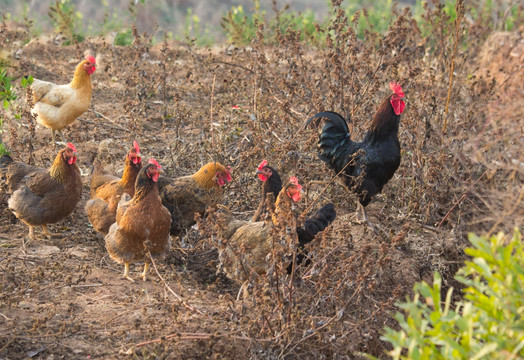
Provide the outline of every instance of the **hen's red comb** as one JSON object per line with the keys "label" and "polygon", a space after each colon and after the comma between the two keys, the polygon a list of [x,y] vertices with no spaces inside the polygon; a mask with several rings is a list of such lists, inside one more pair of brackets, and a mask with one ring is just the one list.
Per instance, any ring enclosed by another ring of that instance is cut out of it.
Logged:
{"label": "hen's red comb", "polygon": [[91,63],[96,64],[96,62],[95,58],[91,55],[87,55],[85,59]]}
{"label": "hen's red comb", "polygon": [[295,177],[290,177],[290,180],[289,180],[292,184],[296,185],[299,189],[302,189],[302,187],[299,183],[297,178]]}
{"label": "hen's red comb", "polygon": [[161,165],[153,158],[150,158],[148,161],[149,164],[151,164],[155,165],[158,169],[162,169]]}
{"label": "hen's red comb", "polygon": [[139,146],[136,140],[133,142],[133,146],[137,153],[139,154],[140,152]]}
{"label": "hen's red comb", "polygon": [[70,149],[74,152],[78,152],[77,151],[75,147],[72,143],[67,143],[66,147]]}
{"label": "hen's red comb", "polygon": [[390,82],[389,85],[390,89],[399,97],[401,98],[405,96],[404,95],[402,88],[398,83],[394,82]]}
{"label": "hen's red comb", "polygon": [[261,170],[267,166],[268,162],[268,161],[264,159],[259,165],[258,168],[258,170]]}

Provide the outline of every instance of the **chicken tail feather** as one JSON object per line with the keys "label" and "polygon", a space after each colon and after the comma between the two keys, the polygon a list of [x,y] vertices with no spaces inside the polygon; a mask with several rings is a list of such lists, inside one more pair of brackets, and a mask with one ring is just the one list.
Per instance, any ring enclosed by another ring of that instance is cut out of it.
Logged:
{"label": "chicken tail feather", "polygon": [[347,145],[351,141],[349,131],[346,121],[340,114],[329,111],[322,112],[315,115],[307,121],[306,126],[315,118],[326,118],[325,124],[320,133],[318,143],[320,159],[329,164],[335,162],[339,156],[338,155],[339,150]]}
{"label": "chicken tail feather", "polygon": [[308,243],[312,241],[317,234],[322,231],[327,227],[335,220],[336,216],[336,211],[334,206],[332,203],[328,203],[320,209],[313,215],[306,220],[303,226],[297,229],[298,240],[300,245],[303,246]]}
{"label": "chicken tail feather", "polygon": [[6,167],[13,162],[13,159],[8,155],[3,155],[0,159],[0,168],[4,168]]}

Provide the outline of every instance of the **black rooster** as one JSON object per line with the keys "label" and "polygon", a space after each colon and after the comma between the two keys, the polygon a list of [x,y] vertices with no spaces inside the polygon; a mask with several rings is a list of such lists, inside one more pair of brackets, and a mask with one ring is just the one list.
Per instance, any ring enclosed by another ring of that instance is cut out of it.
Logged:
{"label": "black rooster", "polygon": [[384,100],[373,118],[369,129],[362,142],[351,141],[348,127],[345,119],[337,113],[328,111],[319,113],[310,118],[306,123],[306,128],[314,118],[326,118],[327,120],[319,136],[318,146],[320,159],[327,163],[342,179],[343,183],[349,190],[358,194],[359,202],[356,215],[358,220],[364,220],[370,225],[365,208],[375,194],[380,193],[384,185],[390,180],[400,164],[400,144],[398,138],[400,115],[404,111],[405,104],[403,100],[404,94],[400,85],[392,82],[388,85],[393,93]]}

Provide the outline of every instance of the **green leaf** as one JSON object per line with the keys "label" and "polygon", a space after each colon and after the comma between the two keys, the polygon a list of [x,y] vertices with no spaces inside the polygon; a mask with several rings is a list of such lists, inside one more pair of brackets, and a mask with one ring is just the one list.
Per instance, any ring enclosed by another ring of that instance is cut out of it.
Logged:
{"label": "green leaf", "polygon": [[495,343],[489,343],[491,344],[487,344],[480,349],[476,354],[475,356],[471,357],[471,360],[475,360],[480,359],[485,356],[493,352],[497,349],[498,345]]}

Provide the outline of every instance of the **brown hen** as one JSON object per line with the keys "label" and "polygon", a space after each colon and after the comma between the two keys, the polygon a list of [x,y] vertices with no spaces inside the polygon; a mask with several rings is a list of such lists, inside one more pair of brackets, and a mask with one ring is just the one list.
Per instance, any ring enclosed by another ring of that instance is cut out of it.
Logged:
{"label": "brown hen", "polygon": [[127,152],[123,174],[121,180],[104,172],[99,162],[95,162],[92,176],[90,189],[91,199],[86,202],[85,211],[91,224],[95,230],[105,235],[109,232],[109,228],[116,220],[116,214],[118,203],[122,195],[126,193],[133,197],[135,190],[135,180],[142,166],[141,161],[140,150],[137,142],[134,140],[133,147]]}
{"label": "brown hen", "polygon": [[131,281],[135,281],[129,275],[129,264],[137,261],[146,260],[142,277],[145,282],[149,265],[147,256],[148,252],[153,256],[162,256],[170,247],[169,233],[171,221],[170,213],[162,204],[158,191],[157,182],[161,167],[155,159],[150,159],[147,165],[143,167],[137,176],[133,198],[124,193],[119,202],[116,217],[116,222],[112,224],[105,238],[106,248],[111,258],[117,262],[125,265],[124,277]]}
{"label": "brown hen", "polygon": [[[283,187],[278,196],[275,205],[275,209],[270,222],[258,221],[259,222],[239,221],[226,214],[220,213],[219,217],[226,221],[225,229],[221,234],[224,243],[219,248],[219,259],[221,268],[230,279],[241,283],[251,278],[251,274],[264,275],[270,267],[267,257],[275,248],[289,254],[296,243],[296,219],[293,213],[294,204],[300,200],[302,189],[295,177],[291,177],[289,182]],[[287,239],[282,239],[282,243],[273,239],[272,232],[274,227],[285,229],[289,235],[288,238],[293,240],[294,244],[286,243]],[[290,263],[283,264],[286,268]]]}
{"label": "brown hen", "polygon": [[172,217],[171,230],[171,235],[176,236],[188,229],[195,223],[194,217],[196,212],[202,216],[208,206],[222,197],[222,187],[231,180],[230,170],[223,165],[217,162],[212,162],[203,166],[195,173],[191,175],[172,179],[165,177],[161,177],[158,182],[159,191],[163,205],[167,207],[170,212]]}
{"label": "brown hen", "polygon": [[0,171],[8,192],[12,193],[8,201],[8,205],[17,218],[29,226],[29,238],[34,239],[33,227],[41,225],[47,238],[51,236],[47,228],[47,224],[54,223],[59,221],[72,213],[81,197],[82,189],[82,183],[78,167],[75,163],[77,159],[77,153],[74,145],[68,143],[66,147],[59,151],[52,165],[48,170],[14,161],[6,155],[2,158]]}

